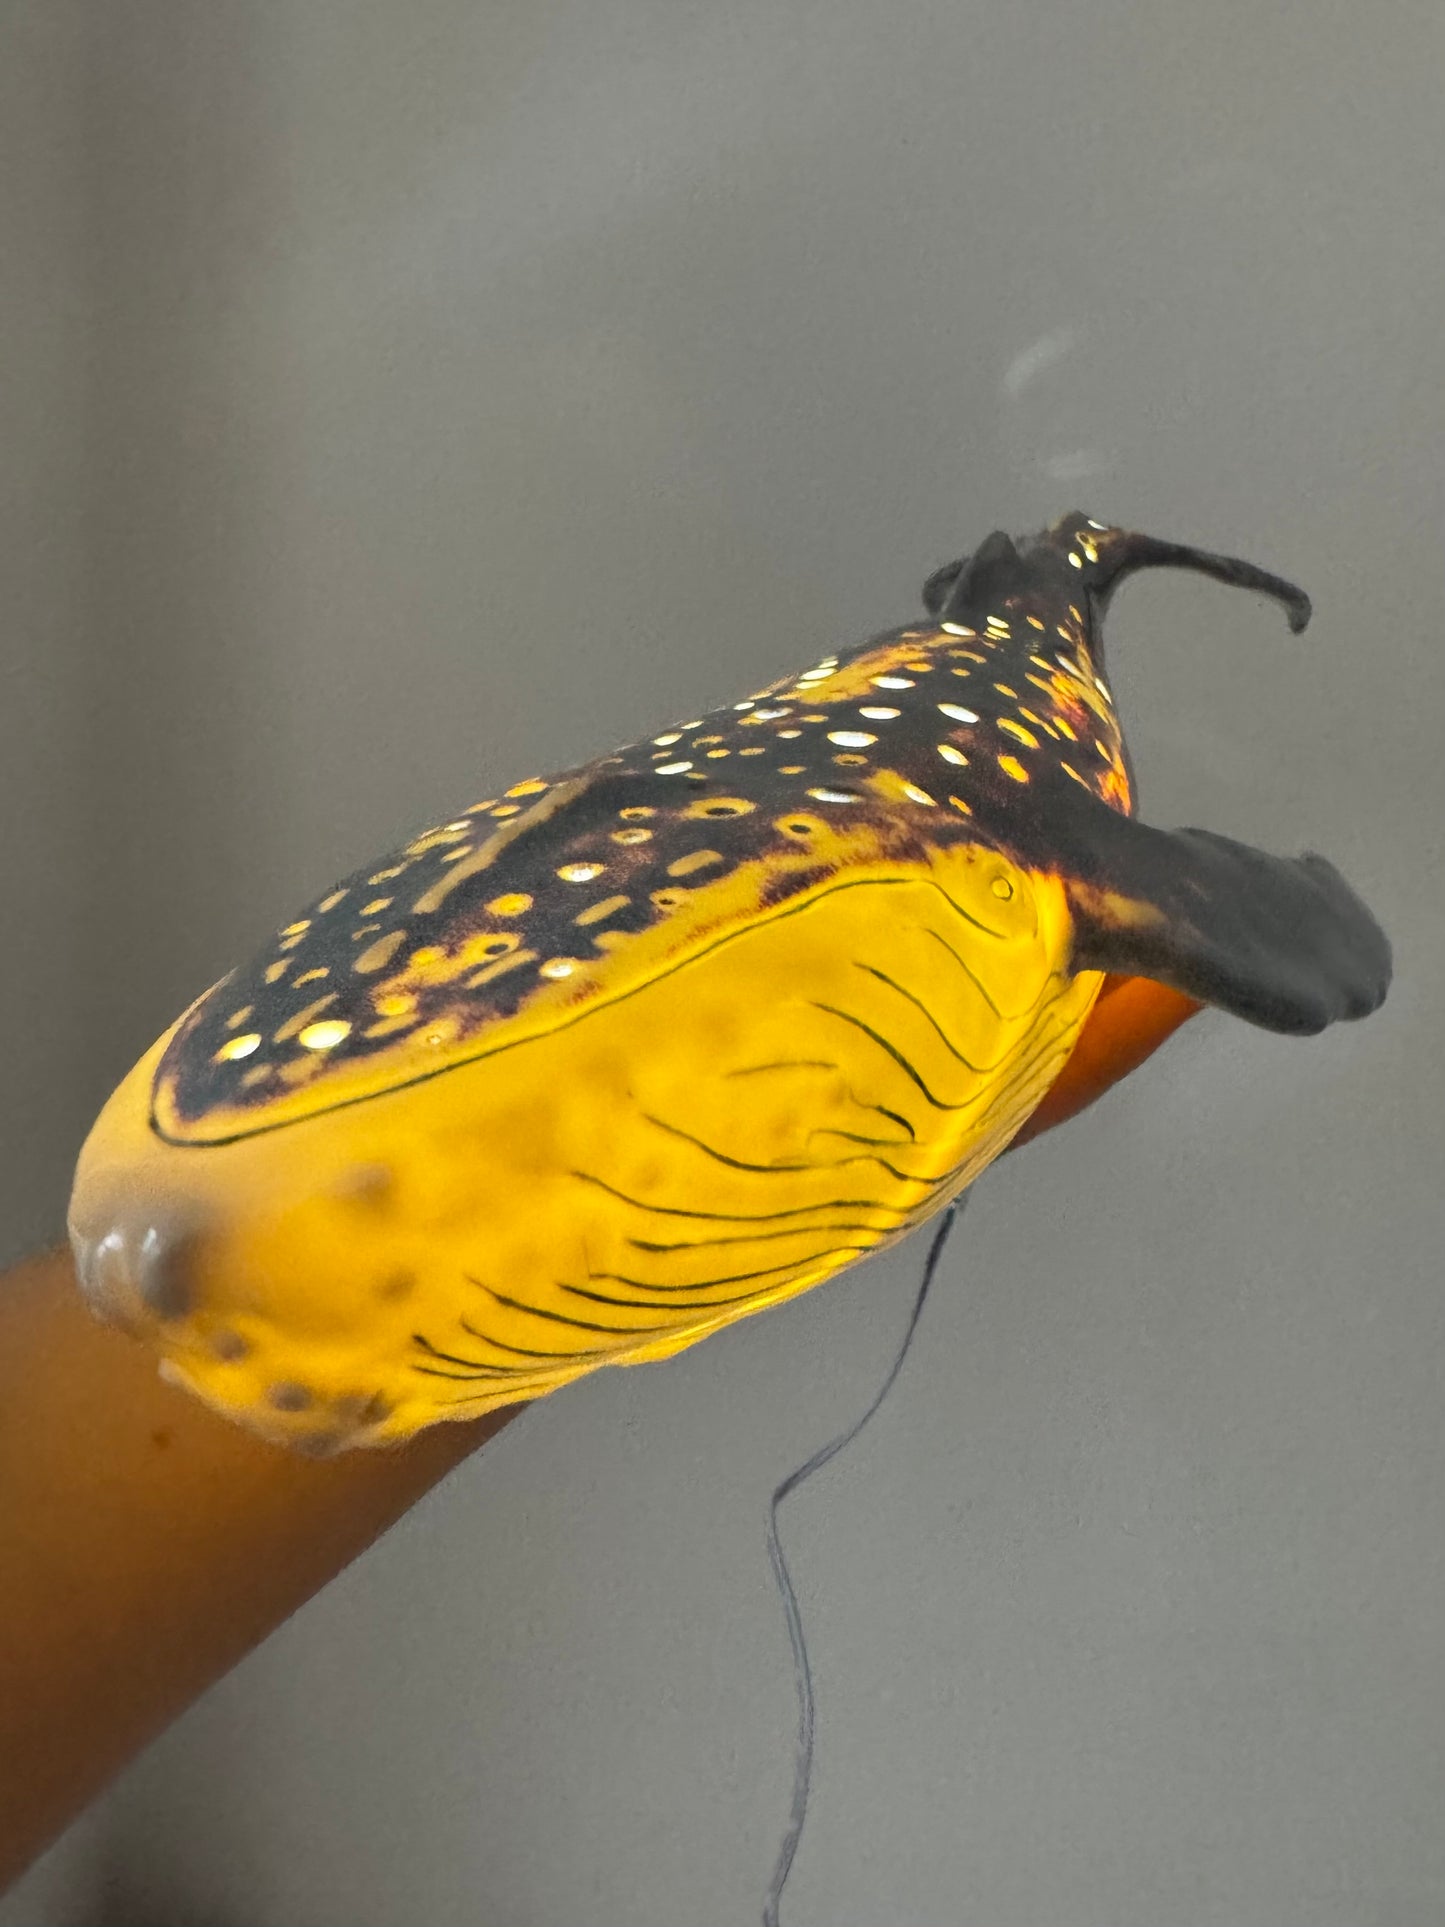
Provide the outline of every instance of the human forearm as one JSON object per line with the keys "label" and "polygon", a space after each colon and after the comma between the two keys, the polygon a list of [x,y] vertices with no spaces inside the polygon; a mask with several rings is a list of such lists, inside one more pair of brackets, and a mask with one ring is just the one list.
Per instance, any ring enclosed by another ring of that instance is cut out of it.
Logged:
{"label": "human forearm", "polygon": [[371,1543],[422,1494],[512,1415],[434,1428],[399,1449],[353,1453],[317,1463],[260,1441],[158,1379],[153,1358],[132,1341],[94,1322],[79,1298],[68,1252],[53,1252],[0,1277],[0,1889],[151,1736]]}

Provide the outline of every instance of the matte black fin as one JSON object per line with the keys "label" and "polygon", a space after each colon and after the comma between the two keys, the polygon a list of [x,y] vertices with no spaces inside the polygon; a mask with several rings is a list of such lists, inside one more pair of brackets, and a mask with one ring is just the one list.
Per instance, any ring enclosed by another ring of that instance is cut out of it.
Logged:
{"label": "matte black fin", "polygon": [[1316,853],[1283,859],[1201,829],[1161,831],[1096,803],[1074,821],[1076,848],[1088,853],[1077,874],[1064,876],[1075,932],[1073,967],[1153,978],[1274,1032],[1312,1035],[1338,1020],[1358,1019],[1380,1007],[1393,973],[1390,944],[1373,916],[1333,865]]}
{"label": "matte black fin", "polygon": [[[969,557],[943,565],[928,578],[923,591],[924,605],[935,622],[964,621],[981,610],[1000,606],[1007,595],[1048,587],[1068,599],[1085,593],[1097,614],[1102,614],[1121,582],[1147,568],[1181,568],[1270,597],[1284,606],[1291,630],[1299,634],[1311,619],[1311,600],[1299,586],[1243,560],[1125,530],[1101,526],[1076,512],[1061,519],[1042,535],[1017,542],[1002,530],[990,534]],[[1087,572],[1081,577],[1069,563],[1070,551],[1089,556]]]}
{"label": "matte black fin", "polygon": [[934,619],[942,622],[997,601],[1027,585],[1030,571],[1012,538],[1001,529],[990,534],[970,555],[943,567],[930,576],[923,589],[924,604]]}
{"label": "matte black fin", "polygon": [[1088,586],[1097,606],[1104,608],[1121,582],[1136,573],[1148,568],[1174,568],[1190,570],[1230,586],[1248,589],[1274,599],[1284,607],[1291,632],[1300,634],[1311,620],[1312,608],[1309,596],[1297,585],[1241,559],[1128,531],[1113,529],[1095,531],[1085,518],[1071,516],[1058,526],[1061,533],[1077,529],[1082,521],[1098,557],[1089,570]]}

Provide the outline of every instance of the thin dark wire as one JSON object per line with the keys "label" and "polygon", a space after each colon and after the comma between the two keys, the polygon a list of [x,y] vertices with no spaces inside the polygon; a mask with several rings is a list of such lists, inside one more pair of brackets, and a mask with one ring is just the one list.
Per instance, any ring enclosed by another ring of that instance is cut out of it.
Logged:
{"label": "thin dark wire", "polygon": [[799,1706],[799,1724],[792,1809],[762,1913],[763,1927],[778,1927],[778,1906],[800,1840],[806,1816],[811,1780],[815,1730],[815,1695],[800,1611],[779,1537],[778,1510],[780,1503],[856,1438],[880,1408],[898,1378],[914,1338],[945,1244],[964,1200],[949,1205],[934,1236],[901,1346],[875,1397],[859,1418],[782,1480],[773,1493],[769,1512],[768,1553],[787,1619]]}

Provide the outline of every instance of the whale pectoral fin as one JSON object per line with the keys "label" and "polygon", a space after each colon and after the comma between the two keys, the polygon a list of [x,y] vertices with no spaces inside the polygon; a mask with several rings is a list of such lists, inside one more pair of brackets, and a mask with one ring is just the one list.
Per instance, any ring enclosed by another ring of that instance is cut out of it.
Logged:
{"label": "whale pectoral fin", "polygon": [[1201,829],[1159,830],[1101,808],[1089,825],[1087,864],[1065,882],[1074,923],[1073,967],[1149,977],[1267,1029],[1293,1034],[1314,1034],[1336,1021],[1364,1017],[1382,1004],[1391,978],[1391,946],[1370,911],[1331,863],[1315,853],[1284,859]]}

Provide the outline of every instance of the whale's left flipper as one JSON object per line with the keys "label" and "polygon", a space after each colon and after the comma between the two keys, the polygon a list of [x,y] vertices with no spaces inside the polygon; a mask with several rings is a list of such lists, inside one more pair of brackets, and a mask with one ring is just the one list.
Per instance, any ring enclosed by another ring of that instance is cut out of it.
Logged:
{"label": "whale's left flipper", "polygon": [[1381,1006],[1391,980],[1390,943],[1367,907],[1331,863],[1315,853],[1283,859],[1203,829],[1161,831],[1099,805],[1088,813],[1087,855],[1064,876],[1075,928],[1074,968],[1150,977],[1270,1030],[1311,1035],[1339,1020],[1359,1019]]}

